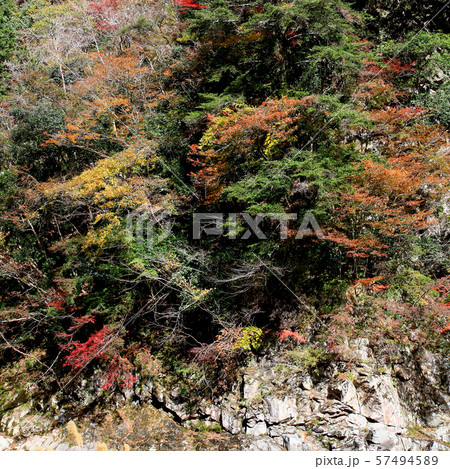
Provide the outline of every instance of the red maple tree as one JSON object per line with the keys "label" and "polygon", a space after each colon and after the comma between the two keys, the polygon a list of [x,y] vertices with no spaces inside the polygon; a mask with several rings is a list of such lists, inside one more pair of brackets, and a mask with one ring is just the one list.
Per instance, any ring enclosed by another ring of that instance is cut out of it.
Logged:
{"label": "red maple tree", "polygon": [[175,0],[175,3],[180,7],[183,9],[186,8],[192,8],[196,9],[203,8],[208,8],[205,6],[197,3],[192,0]]}

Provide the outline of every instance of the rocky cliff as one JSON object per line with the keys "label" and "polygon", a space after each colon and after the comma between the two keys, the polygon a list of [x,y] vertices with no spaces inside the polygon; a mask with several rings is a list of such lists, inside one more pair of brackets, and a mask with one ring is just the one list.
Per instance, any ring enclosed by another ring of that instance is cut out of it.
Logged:
{"label": "rocky cliff", "polygon": [[102,402],[103,394],[95,378],[81,383],[71,395],[71,407],[63,398],[56,396],[48,403],[33,401],[21,404],[18,398],[1,414],[0,425],[4,436],[0,438],[0,449],[51,449],[64,450],[82,447],[76,443],[67,422],[75,420],[84,449],[96,449],[101,444],[110,449],[219,449],[308,451],[313,450],[448,450],[450,446],[450,387],[448,361],[427,351],[418,355],[406,350],[391,359],[391,363],[382,367],[363,339],[353,343],[358,360],[320,364],[310,369],[269,356],[251,361],[243,370],[230,393],[210,399],[199,397],[194,401],[186,398],[177,383],[162,373],[140,377],[134,388],[115,395],[106,403]]}

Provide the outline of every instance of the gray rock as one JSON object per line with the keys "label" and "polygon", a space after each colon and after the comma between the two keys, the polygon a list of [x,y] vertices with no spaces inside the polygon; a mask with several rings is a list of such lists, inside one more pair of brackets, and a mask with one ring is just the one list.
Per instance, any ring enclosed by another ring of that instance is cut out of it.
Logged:
{"label": "gray rock", "polygon": [[406,427],[408,423],[405,416],[406,412],[402,406],[398,392],[390,376],[383,375],[379,376],[373,375],[369,378],[356,381],[357,398],[360,406],[360,414],[372,421],[383,423],[389,426],[400,427]]}
{"label": "gray rock", "polygon": [[244,384],[243,393],[244,399],[251,401],[255,399],[260,393],[260,388],[261,382],[248,376],[244,376]]}
{"label": "gray rock", "polygon": [[[195,410],[190,409],[177,389],[167,387],[156,380],[144,382],[139,390],[133,390],[139,398],[134,405],[141,405],[153,398],[162,404],[161,412],[174,413],[191,429],[203,429],[210,424],[215,431],[218,421],[231,435],[220,435],[232,442],[233,449],[241,445],[243,449],[258,451],[286,450],[290,451],[341,450],[380,450],[435,451],[449,448],[440,442],[448,441],[450,425],[450,395],[445,390],[450,380],[445,381],[445,365],[439,357],[425,351],[420,364],[411,353],[397,351],[394,366],[399,381],[398,386],[387,368],[381,368],[372,355],[366,340],[353,344],[360,359],[350,364],[343,362],[331,364],[313,379],[295,367],[281,366],[278,356],[255,361],[229,393],[211,402],[206,397],[199,401]],[[64,439],[64,427],[69,417],[59,410],[60,419],[47,420],[33,410],[31,403],[3,413],[0,418],[0,428],[17,439],[0,437],[0,449],[16,448],[22,450],[33,450],[40,447],[66,451],[70,450]],[[97,392],[95,385],[86,381],[77,394],[80,402],[90,402]],[[409,438],[407,431],[413,424],[426,429],[427,439]],[[87,433],[83,450],[94,449],[97,422]],[[418,403],[425,395],[428,400],[426,412],[418,413]],[[152,448],[163,449],[172,438],[166,436]],[[118,436],[127,431],[119,421],[116,430]],[[434,392],[426,393],[423,377]],[[189,444],[177,442],[175,448],[188,448]],[[56,400],[51,404],[55,410],[60,408]],[[115,446],[111,439],[111,449],[119,449],[120,445]],[[119,406],[124,404],[123,399],[115,402]]]}
{"label": "gray rock", "polygon": [[363,430],[367,428],[368,423],[367,419],[363,416],[358,414],[350,414],[347,419],[347,423],[351,426],[355,427],[361,430]]}
{"label": "gray rock", "polygon": [[30,438],[23,444],[22,448],[27,451],[35,451],[39,449],[39,448],[43,448],[43,443],[45,439],[46,438],[38,436],[34,436]]}
{"label": "gray rock", "polygon": [[439,386],[439,369],[437,361],[434,355],[430,352],[425,350],[422,354],[422,356],[419,361],[419,365],[423,374],[430,383],[435,386]]}
{"label": "gray rock", "polygon": [[64,442],[62,442],[58,444],[53,448],[56,451],[68,451],[69,449],[69,444]]}
{"label": "gray rock", "polygon": [[265,419],[267,423],[271,425],[276,423],[285,422],[297,416],[298,412],[295,398],[291,396],[286,396],[282,400],[273,396],[269,396],[263,399],[263,404],[265,415]]}
{"label": "gray rock", "polygon": [[352,344],[352,349],[360,360],[364,362],[369,360],[372,356],[369,346],[369,340],[366,338],[357,338]]}
{"label": "gray rock", "polygon": [[310,390],[314,387],[313,382],[310,376],[308,374],[302,381],[302,387],[306,390]]}
{"label": "gray rock", "polygon": [[383,451],[394,449],[398,445],[399,441],[395,431],[389,428],[385,425],[381,423],[370,424],[370,430],[367,439],[370,442],[379,446],[381,450],[385,450]]}
{"label": "gray rock", "polygon": [[431,451],[450,451],[450,447],[441,443],[437,442],[432,442],[428,449]]}
{"label": "gray rock", "polygon": [[287,451],[317,451],[325,449],[322,445],[317,442],[312,438],[305,431],[300,431],[294,434],[288,434],[283,436],[283,444]]}
{"label": "gray rock", "polygon": [[342,451],[367,451],[368,445],[366,441],[363,437],[359,436],[353,436],[346,440],[341,443],[337,443],[335,447],[332,443],[332,449],[338,449]]}
{"label": "gray rock", "polygon": [[174,413],[183,421],[197,417],[197,415],[191,413],[186,410],[186,406],[184,404],[180,404],[176,403],[170,399],[169,398],[165,398],[164,400],[164,404],[166,408]]}
{"label": "gray rock", "polygon": [[283,437],[284,445],[287,451],[303,451],[304,449],[303,443],[304,443],[303,439],[296,435],[286,435]]}
{"label": "gray rock", "polygon": [[255,436],[266,435],[267,433],[267,426],[265,422],[263,422],[249,421],[246,428],[246,434]]}
{"label": "gray rock", "polygon": [[0,436],[0,451],[8,450],[9,449],[12,442],[12,439],[7,438],[2,436]]}
{"label": "gray rock", "polygon": [[398,449],[404,451],[422,451],[428,443],[428,441],[419,440],[407,437],[404,437],[400,436],[399,438]]}
{"label": "gray rock", "polygon": [[239,434],[242,429],[242,423],[240,419],[233,415],[230,411],[222,409],[221,418],[221,423],[224,429],[228,431],[233,434]]}
{"label": "gray rock", "polygon": [[280,445],[275,442],[271,439],[271,438],[267,437],[262,439],[257,439],[249,443],[249,445],[244,448],[248,451],[282,451],[284,450],[283,446]]}
{"label": "gray rock", "polygon": [[210,414],[209,414],[211,419],[217,422],[220,422],[221,420],[222,411],[221,410],[218,406],[212,406],[210,410]]}
{"label": "gray rock", "polygon": [[342,402],[350,407],[352,407],[356,413],[360,413],[361,409],[357,392],[356,388],[353,383],[349,381],[345,381],[342,386]]}
{"label": "gray rock", "polygon": [[251,405],[246,408],[245,414],[245,418],[248,420],[263,421],[265,420],[265,416],[263,411],[262,406],[255,406]]}
{"label": "gray rock", "polygon": [[[271,438],[281,438],[281,442],[282,441],[282,437],[287,431],[287,430],[286,426],[282,425],[276,425],[268,427],[268,433]],[[292,433],[294,432],[289,432]]]}
{"label": "gray rock", "polygon": [[337,401],[330,402],[324,402],[320,408],[321,414],[328,416],[333,419],[336,419],[347,415],[352,413],[353,409],[345,404],[341,402]]}

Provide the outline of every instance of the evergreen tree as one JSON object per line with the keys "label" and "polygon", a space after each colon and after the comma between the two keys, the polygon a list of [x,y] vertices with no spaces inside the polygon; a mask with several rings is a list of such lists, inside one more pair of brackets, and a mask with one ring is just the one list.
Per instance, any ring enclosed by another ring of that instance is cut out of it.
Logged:
{"label": "evergreen tree", "polygon": [[5,90],[5,72],[3,63],[11,58],[13,54],[16,41],[16,29],[13,20],[13,15],[17,8],[13,0],[3,0],[0,6],[0,96]]}

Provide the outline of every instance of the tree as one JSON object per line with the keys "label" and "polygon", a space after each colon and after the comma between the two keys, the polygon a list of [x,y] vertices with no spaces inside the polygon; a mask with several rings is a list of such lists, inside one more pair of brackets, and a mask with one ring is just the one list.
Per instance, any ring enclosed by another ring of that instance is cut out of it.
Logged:
{"label": "tree", "polygon": [[64,166],[65,160],[64,148],[45,148],[44,143],[48,135],[61,129],[64,125],[64,116],[62,110],[45,101],[40,101],[28,109],[20,108],[12,108],[11,114],[15,121],[15,125],[11,133],[11,155],[17,164],[26,166],[32,175],[40,180],[45,180],[49,177],[59,173]]}
{"label": "tree", "polygon": [[[377,95],[377,104],[371,103],[377,107],[369,112],[374,127],[368,132],[371,143],[375,145],[381,158],[366,157],[358,166],[358,171],[352,178],[352,191],[341,194],[339,207],[328,239],[345,247],[349,255],[354,257],[385,256],[384,251],[393,244],[395,239],[406,239],[408,234],[417,233],[436,221],[433,217],[435,203],[442,198],[448,190],[450,179],[446,141],[447,135],[441,128],[424,124],[423,119],[428,111],[419,107],[403,107],[398,99],[399,94],[383,80],[393,72],[402,74],[402,68],[395,65],[390,69],[378,71],[385,77],[379,79],[377,84],[370,82],[370,86],[358,96],[367,105]],[[369,65],[373,72],[378,68]]]}
{"label": "tree", "polygon": [[67,92],[67,82],[65,74],[65,70],[68,60],[80,55],[91,44],[95,42],[92,31],[92,23],[86,17],[81,9],[76,7],[83,0],[77,0],[72,5],[66,2],[56,5],[47,6],[39,10],[35,15],[33,25],[25,32],[28,36],[27,41],[32,53],[36,60],[48,67],[55,66],[59,73],[59,78],[65,93]]}
{"label": "tree", "polygon": [[5,0],[0,7],[0,63],[10,59],[13,53],[16,40],[16,32],[14,27],[13,16],[17,9],[16,5],[13,0]]}
{"label": "tree", "polygon": [[[261,2],[240,1],[229,4],[220,0],[204,2],[205,8],[188,10],[189,24],[183,41],[191,52],[187,66],[173,74],[173,78],[182,82],[187,71],[192,78],[198,77],[202,84],[197,90],[186,90],[191,98],[195,98],[194,92],[242,95],[250,101],[257,100],[262,101],[270,96],[282,96],[283,90],[297,86],[316,92],[330,85],[328,71],[334,64],[345,69],[350,79],[355,73],[355,51],[351,45],[354,27],[359,21],[358,15],[344,2],[312,1],[295,1],[288,3],[279,1]],[[317,52],[322,52],[322,57],[313,60]],[[194,47],[190,40],[196,41]]]}
{"label": "tree", "polygon": [[[277,354],[319,336],[327,350],[311,347],[314,363],[355,337],[370,337],[371,343],[448,348],[448,237],[446,200],[449,190],[448,133],[436,124],[446,117],[445,91],[450,47],[445,33],[407,33],[409,21],[429,17],[431,2],[423,2],[409,18],[403,17],[397,0],[352,2],[324,0],[263,1],[244,0],[30,0],[20,10],[20,53],[11,61],[13,45],[4,48],[11,86],[0,106],[0,336],[3,363],[21,355],[37,357],[43,381],[49,375],[78,377],[102,369],[104,388],[134,386],[136,350],[152,348],[164,357],[164,364],[185,375],[183,363],[195,357],[208,379],[197,381],[223,390],[248,353],[263,354],[275,342]],[[268,236],[260,242],[247,235],[234,237],[192,240],[192,213],[208,210],[249,215],[268,214],[258,227]],[[383,9],[380,27],[403,41],[368,41],[367,15],[356,12],[363,4]],[[326,237],[296,236],[306,213],[313,213]],[[423,105],[428,101],[437,107],[433,114]],[[443,279],[435,286],[430,277]],[[0,21],[3,31],[11,26]]]}
{"label": "tree", "polygon": [[205,199],[207,203],[215,202],[220,198],[223,188],[231,182],[235,182],[239,176],[254,168],[258,161],[262,159],[280,157],[286,145],[295,140],[295,124],[298,117],[298,111],[296,106],[300,104],[300,100],[283,98],[263,102],[259,107],[243,106],[238,106],[234,109],[224,110],[220,116],[210,116],[210,126],[202,138],[199,145],[192,146],[191,153],[197,158],[192,161],[202,169],[193,174],[197,184],[203,188],[206,194]]}
{"label": "tree", "polygon": [[0,6],[0,78],[2,82],[0,86],[0,98],[5,91],[5,88],[2,81],[6,78],[4,63],[12,58],[16,44],[16,28],[13,21],[13,16],[17,11],[17,7],[13,0],[4,0]]}
{"label": "tree", "polygon": [[[102,381],[102,388],[108,390],[115,385],[119,385],[125,388],[131,388],[137,380],[133,373],[133,366],[128,359],[122,357],[123,347],[123,341],[118,333],[105,326],[100,330],[90,335],[86,342],[75,341],[71,340],[68,344],[61,344],[63,350],[71,350],[65,358],[64,366],[70,367],[73,373],[80,372],[93,362],[99,362],[104,364],[105,372]],[[59,335],[67,338],[65,333]]]}
{"label": "tree", "polygon": [[185,8],[192,8],[196,9],[203,8],[207,8],[206,6],[198,4],[192,0],[175,0],[175,2],[182,10],[180,11],[184,11]]}
{"label": "tree", "polygon": [[371,32],[382,39],[394,39],[403,38],[411,31],[418,31],[426,26],[426,31],[448,31],[450,23],[450,18],[448,9],[443,8],[447,5],[445,0],[413,0],[406,3],[399,0],[357,0],[355,3],[355,8],[366,10],[370,16],[367,25]]}

